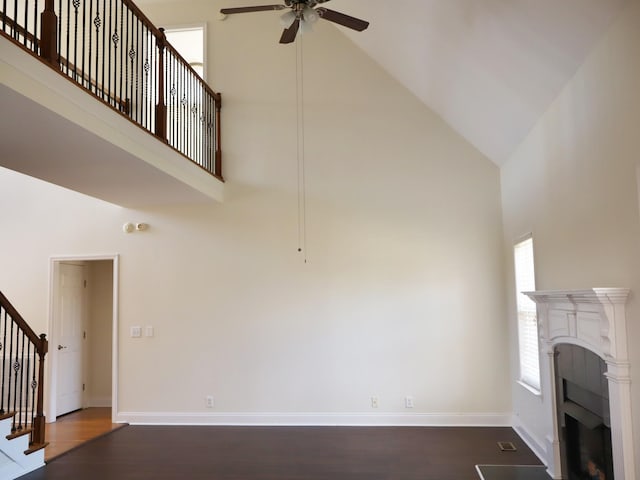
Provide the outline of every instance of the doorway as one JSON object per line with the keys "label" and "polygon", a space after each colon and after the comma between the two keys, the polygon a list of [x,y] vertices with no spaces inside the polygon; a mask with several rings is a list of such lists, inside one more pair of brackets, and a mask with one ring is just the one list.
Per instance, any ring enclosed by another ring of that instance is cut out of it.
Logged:
{"label": "doorway", "polygon": [[54,422],[57,417],[80,409],[92,407],[110,408],[112,419],[116,416],[117,382],[116,358],[117,346],[117,300],[118,258],[116,254],[106,256],[62,257],[51,258],[50,271],[50,305],[48,371],[45,403],[47,407],[47,422]]}

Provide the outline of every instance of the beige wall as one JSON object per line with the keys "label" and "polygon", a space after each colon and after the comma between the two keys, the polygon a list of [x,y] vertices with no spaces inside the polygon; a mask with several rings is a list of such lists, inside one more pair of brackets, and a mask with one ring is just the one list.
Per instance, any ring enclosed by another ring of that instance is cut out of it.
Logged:
{"label": "beige wall", "polygon": [[[635,440],[636,450],[640,441],[640,350],[632,346],[640,344],[640,302],[637,297],[640,287],[640,239],[637,172],[640,162],[640,136],[637,129],[640,124],[640,59],[637,50],[640,43],[640,5],[634,1],[612,27],[546,114],[541,119],[523,144],[501,171],[502,199],[509,284],[512,365],[517,366],[515,313],[511,247],[515,239],[528,232],[533,232],[538,289],[575,289],[595,287],[629,287],[633,292],[628,307],[628,331],[631,353]],[[541,421],[546,402],[550,401],[548,392],[537,398],[515,383],[518,367],[513,372],[513,397],[516,420],[540,446],[551,432],[549,422]],[[640,466],[636,459],[636,477],[640,476]]]}
{"label": "beige wall", "polygon": [[[40,331],[47,331],[48,258],[52,255],[119,254],[119,418],[145,421],[364,423],[508,423],[511,408],[508,378],[507,327],[504,312],[499,170],[325,21],[305,41],[307,217],[307,264],[297,250],[297,180],[295,121],[295,47],[280,46],[277,15],[251,15],[216,21],[219,2],[186,2],[178,12],[156,5],[147,8],[153,21],[168,25],[207,19],[209,76],[215,88],[223,92],[223,139],[226,183],[224,204],[130,211],[6,171],[0,171],[0,203],[13,206],[3,213],[5,222],[16,227],[0,238],[0,286]],[[155,327],[153,338],[129,338],[129,328],[134,325]],[[149,231],[123,234],[123,222],[148,222]],[[205,409],[205,395],[215,396],[215,409]],[[406,394],[415,398],[415,409],[403,408]],[[371,395],[378,395],[380,408],[370,409]]]}
{"label": "beige wall", "polygon": [[85,398],[89,406],[104,407],[111,406],[112,384],[112,350],[113,308],[113,261],[109,260],[86,261],[88,284],[89,307],[87,335],[88,359],[87,390]]}

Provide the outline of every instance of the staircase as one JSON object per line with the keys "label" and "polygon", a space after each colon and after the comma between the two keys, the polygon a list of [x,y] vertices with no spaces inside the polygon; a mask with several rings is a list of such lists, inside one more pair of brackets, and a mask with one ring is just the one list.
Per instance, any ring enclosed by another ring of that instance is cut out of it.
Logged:
{"label": "staircase", "polygon": [[45,429],[45,418],[43,412],[44,359],[48,349],[48,343],[44,335],[37,336],[26,322],[4,295],[0,291],[0,479],[7,480],[14,479],[44,465]]}
{"label": "staircase", "polygon": [[12,480],[43,466],[44,466],[44,448],[47,444],[33,444],[29,447],[29,440],[31,432],[31,428],[25,428],[16,433],[12,433],[12,426],[14,423],[15,413],[11,413],[0,416],[0,479]]}

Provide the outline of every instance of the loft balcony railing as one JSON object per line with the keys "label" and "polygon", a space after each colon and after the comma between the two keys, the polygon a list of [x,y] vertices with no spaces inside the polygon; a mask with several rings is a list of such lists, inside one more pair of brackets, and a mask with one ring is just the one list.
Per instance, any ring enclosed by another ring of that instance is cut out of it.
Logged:
{"label": "loft balcony railing", "polygon": [[195,71],[166,40],[163,30],[155,27],[131,0],[0,0],[0,33],[45,62],[105,103],[125,116],[222,181],[220,130],[221,95],[210,88]]}

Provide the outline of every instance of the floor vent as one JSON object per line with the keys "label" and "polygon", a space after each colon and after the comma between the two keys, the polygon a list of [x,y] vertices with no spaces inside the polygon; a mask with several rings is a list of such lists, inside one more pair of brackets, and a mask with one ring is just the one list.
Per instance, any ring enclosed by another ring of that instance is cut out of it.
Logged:
{"label": "floor vent", "polygon": [[509,451],[507,452],[515,451],[517,450],[515,446],[512,442],[500,441],[502,442],[498,442],[498,447],[499,447],[501,451]]}

